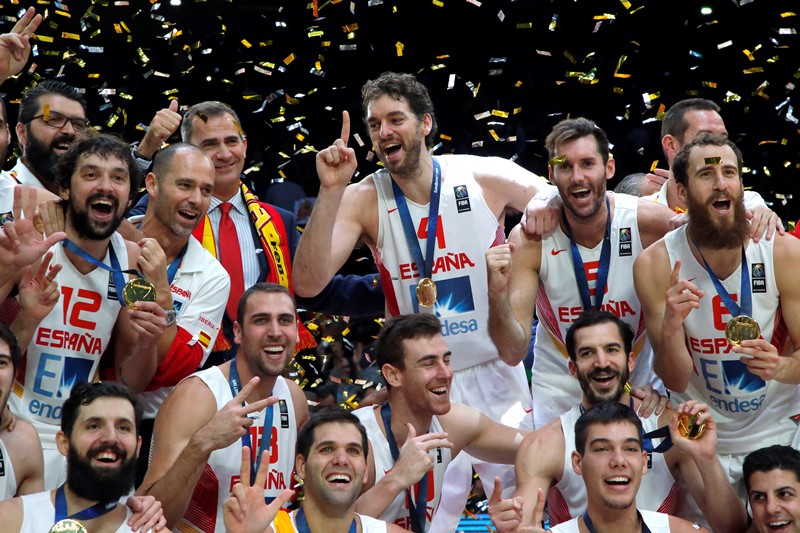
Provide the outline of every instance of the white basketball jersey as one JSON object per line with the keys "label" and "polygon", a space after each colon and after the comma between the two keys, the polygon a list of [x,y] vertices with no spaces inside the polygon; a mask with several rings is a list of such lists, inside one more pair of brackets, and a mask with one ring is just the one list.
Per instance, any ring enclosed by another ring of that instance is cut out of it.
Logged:
{"label": "white basketball jersey", "polygon": [[[60,298],[49,314],[40,322],[27,349],[27,355],[20,367],[9,402],[13,412],[32,423],[39,434],[44,449],[55,449],[55,435],[60,428],[62,407],[76,383],[95,381],[101,356],[107,348],[121,305],[117,297],[117,289],[109,271],[98,266],[85,275],[79,272],[67,257],[62,242],[51,247],[54,254],[51,264],[62,264],[62,269],[55,278],[59,285]],[[124,240],[118,233],[113,233],[110,242],[122,270],[128,269],[128,256]],[[102,260],[107,265],[111,265],[110,252]]]}
{"label": "white basketball jersey", "polygon": [[[436,282],[438,295],[433,310],[442,322],[441,332],[453,354],[451,364],[455,371],[498,358],[498,352],[488,334],[488,290],[485,254],[486,250],[505,241],[504,230],[484,200],[482,191],[469,168],[469,156],[435,157],[442,167],[442,181],[432,279]],[[381,276],[387,303],[387,315],[392,316],[405,313],[428,312],[417,301],[415,290],[421,276],[408,244],[393,192],[389,172],[381,171],[372,175],[377,189],[379,217],[378,237],[373,255]],[[421,205],[407,200],[408,210],[425,260],[429,204]]]}
{"label": "white basketball jersey", "polygon": [[[563,522],[578,516],[585,511],[588,503],[584,479],[575,473],[572,467],[571,456],[575,448],[575,423],[581,415],[580,403],[560,416],[565,442],[564,466],[561,479],[550,491],[547,497],[548,512],[553,525]],[[678,502],[678,487],[666,461],[662,453],[649,452],[648,457],[648,472],[643,477],[636,498],[637,509],[655,511],[670,514],[676,514]],[[652,415],[646,419],[640,417],[645,433],[655,430],[659,428],[657,415]],[[661,441],[657,438],[652,445],[657,446]]]}
{"label": "white basketball jersey", "polygon": [[[373,459],[375,467],[375,483],[379,482],[394,466],[395,462],[391,454],[388,440],[378,425],[377,418],[381,416],[380,409],[368,406],[353,411],[365,427],[373,450]],[[428,472],[426,520],[426,531],[430,526],[432,517],[439,504],[445,471],[452,458],[450,448],[436,448],[428,451],[434,461],[434,468]],[[387,522],[392,522],[405,529],[412,530],[410,512],[407,503],[407,491],[402,491],[378,518]],[[437,418],[433,416],[429,432],[442,432],[443,430]],[[419,488],[419,481],[412,489],[411,494],[415,502]]]}
{"label": "white basketball jersey", "polygon": [[[707,403],[712,411],[717,427],[718,453],[723,454],[746,453],[754,449],[773,444],[789,444],[797,427],[789,417],[800,411],[800,388],[793,384],[786,384],[773,380],[767,381],[749,372],[740,355],[733,352],[725,336],[725,326],[732,316],[724,304],[703,264],[696,259],[689,246],[686,225],[668,233],[664,240],[672,269],[677,258],[681,260],[681,278],[693,281],[706,295],[699,300],[700,307],[691,311],[684,321],[687,348],[692,358],[693,368],[686,391],[675,396],[680,401],[695,399]],[[746,249],[747,266],[750,282],[747,288],[752,294],[753,317],[760,325],[761,337],[778,348],[778,352],[785,355],[790,346],[787,330],[781,315],[779,293],[775,282],[773,252],[773,240],[762,239],[758,244],[750,240]],[[741,302],[741,268],[737,268],[727,279],[719,280],[737,304]]]}
{"label": "white basketball jersey", "polygon": [[[229,496],[234,485],[240,481],[242,443],[241,439],[226,448],[212,452],[194,489],[186,512],[176,526],[176,531],[212,533],[224,530],[222,507],[224,502]],[[271,395],[281,399],[273,407],[272,423],[269,446],[270,462],[264,495],[266,499],[272,500],[283,490],[290,487],[294,464],[297,429],[294,408],[289,388],[283,377],[278,377]],[[228,381],[217,366],[192,374],[204,381],[214,395],[218,410],[233,399]],[[264,430],[264,411],[248,415],[255,420],[250,429],[251,463],[256,466]]]}
{"label": "white basketball jersey", "polygon": [[[534,427],[542,427],[572,407],[582,397],[578,381],[570,377],[568,369],[569,359],[565,345],[566,331],[583,311],[582,303],[576,279],[569,238],[560,227],[542,240],[540,272],[536,303],[536,312],[539,321],[536,330],[531,388],[534,404]],[[610,232],[610,265],[602,308],[620,318],[630,326],[635,335],[632,349],[638,361],[630,379],[634,386],[653,382],[651,351],[647,338],[640,304],[634,289],[632,277],[634,260],[643,249],[637,224],[638,198],[623,194],[614,194],[615,203]],[[590,291],[590,300],[594,305],[602,242],[591,250],[578,246]]]}

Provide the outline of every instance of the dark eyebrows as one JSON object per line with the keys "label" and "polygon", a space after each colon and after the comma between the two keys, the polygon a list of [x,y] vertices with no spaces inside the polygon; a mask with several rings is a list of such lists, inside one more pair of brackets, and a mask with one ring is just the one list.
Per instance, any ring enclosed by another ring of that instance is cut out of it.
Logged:
{"label": "dark eyebrows", "polygon": [[[421,363],[432,359],[436,359],[440,356],[436,354],[425,354],[416,359],[416,363]],[[451,356],[451,351],[448,350],[448,351],[443,354],[442,357],[446,357]]]}

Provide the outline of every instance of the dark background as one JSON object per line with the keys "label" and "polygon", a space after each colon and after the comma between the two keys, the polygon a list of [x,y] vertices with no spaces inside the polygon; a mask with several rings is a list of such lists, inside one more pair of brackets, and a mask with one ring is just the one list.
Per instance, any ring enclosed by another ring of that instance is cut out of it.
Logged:
{"label": "dark background", "polygon": [[[436,107],[441,137],[434,153],[456,152],[511,157],[532,171],[547,175],[543,139],[555,122],[569,115],[590,117],[609,133],[618,167],[610,188],[628,173],[666,166],[660,146],[660,114],[675,101],[690,96],[709,97],[721,105],[728,130],[745,155],[745,185],[757,189],[787,222],[798,217],[792,198],[798,187],[798,124],[794,116],[800,78],[800,48],[796,34],[800,4],[788,1],[574,0],[395,0],[321,1],[317,19],[306,0],[255,1],[184,0],[177,6],[164,2],[103,0],[35,4],[47,17],[37,33],[53,41],[37,40],[27,70],[1,87],[14,125],[20,93],[36,81],[54,76],[85,90],[92,123],[104,129],[138,141],[154,113],[176,97],[182,106],[213,98],[231,104],[239,113],[249,138],[250,173],[261,196],[275,177],[299,183],[311,197],[318,191],[313,152],[328,146],[339,133],[342,109],[348,109],[365,146],[355,145],[360,162],[357,180],[377,168],[361,121],[360,88],[364,81],[386,70],[414,72],[429,86]],[[0,7],[0,31],[8,31],[29,1]],[[700,14],[705,5],[712,14]],[[13,165],[14,153],[4,167]]]}

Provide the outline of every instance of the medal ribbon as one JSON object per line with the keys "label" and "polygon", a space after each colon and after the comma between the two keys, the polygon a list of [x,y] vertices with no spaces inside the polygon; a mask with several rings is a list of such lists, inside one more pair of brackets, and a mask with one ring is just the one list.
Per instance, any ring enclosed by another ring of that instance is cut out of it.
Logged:
{"label": "medal ribbon", "polygon": [[[262,436],[257,456],[255,461],[251,461],[251,483],[255,480],[256,474],[264,451],[268,451],[271,438],[271,434],[273,419],[273,405],[269,405],[265,410]],[[236,365],[236,356],[231,360],[229,380],[229,384],[231,392],[234,397],[239,394],[241,387],[241,382]],[[250,435],[249,429],[242,437],[242,445],[247,447],[252,450]],[[245,406],[245,402],[242,402],[242,406]]]}
{"label": "medal ribbon", "polygon": [[592,308],[589,286],[584,266],[577,244],[574,239],[572,232],[565,213],[562,213],[562,220],[568,234],[570,240],[571,252],[576,279],[584,311],[588,311],[593,308],[597,310],[601,309],[603,299],[607,283],[610,263],[610,234],[611,220],[610,205],[608,197],[606,197],[607,216],[605,233],[602,246],[597,279],[595,289],[595,304]]}
{"label": "medal ribbon", "polygon": [[[298,532],[299,533],[312,533],[308,525],[303,509],[301,507],[297,512],[295,516],[295,522]],[[357,523],[354,517],[353,519],[348,533],[357,533]]]}
{"label": "medal ribbon", "polygon": [[118,299],[122,306],[126,306],[123,297],[123,288],[125,285],[125,280],[122,274],[129,274],[144,278],[144,277],[138,270],[134,269],[122,270],[118,259],[112,245],[109,245],[109,254],[111,263],[110,267],[92,256],[69,239],[66,239],[62,242],[64,247],[95,266],[102,268],[112,273]]}
{"label": "medal ribbon", "polygon": [[90,520],[101,516],[115,509],[118,503],[116,500],[111,502],[95,504],[75,514],[68,516],[67,504],[64,486],[63,484],[56,489],[55,508],[55,523],[68,518],[78,520]]}
{"label": "medal ribbon", "polygon": [[726,308],[733,317],[741,315],[752,316],[752,296],[749,285],[750,281],[748,265],[744,246],[742,246],[741,274],[740,305],[736,303],[706,261],[698,244],[694,239],[691,240],[697,249],[703,261],[704,266],[712,281],[718,294]]}
{"label": "medal ribbon", "polygon": [[[427,519],[427,494],[428,474],[426,473],[420,480],[415,504],[412,495],[411,487],[406,489],[406,498],[407,506],[410,512],[413,533],[424,533]],[[391,409],[389,403],[387,402],[381,406],[381,413],[392,457],[396,464],[399,457],[399,450],[391,428]]]}
{"label": "medal ribbon", "polygon": [[431,278],[434,261],[434,246],[436,241],[440,195],[441,175],[441,169],[437,160],[433,157],[433,177],[431,187],[427,231],[426,256],[422,257],[422,252],[405,197],[403,192],[393,178],[391,182],[399,216],[400,216],[406,238],[418,270],[422,278]]}
{"label": "medal ribbon", "polygon": [[188,246],[188,242],[178,255],[172,262],[167,269],[168,284],[171,286],[183,257],[186,253]]}
{"label": "medal ribbon", "polygon": [[[583,515],[583,519],[586,526],[590,533],[595,533],[593,523],[589,515],[587,510]],[[651,531],[647,525],[644,521],[641,514],[637,509],[637,514],[639,521],[641,524],[641,533],[651,533]]]}

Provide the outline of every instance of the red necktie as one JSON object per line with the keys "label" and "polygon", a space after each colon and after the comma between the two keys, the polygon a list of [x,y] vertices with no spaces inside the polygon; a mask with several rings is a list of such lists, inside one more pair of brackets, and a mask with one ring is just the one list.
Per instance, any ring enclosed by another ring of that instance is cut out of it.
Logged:
{"label": "red necktie", "polygon": [[229,317],[233,321],[237,319],[237,309],[238,303],[244,291],[243,269],[240,246],[235,226],[229,213],[233,204],[226,202],[219,205],[221,216],[219,227],[219,252],[218,256],[221,264],[229,274],[231,283],[231,289],[226,309]]}

